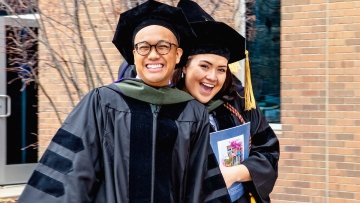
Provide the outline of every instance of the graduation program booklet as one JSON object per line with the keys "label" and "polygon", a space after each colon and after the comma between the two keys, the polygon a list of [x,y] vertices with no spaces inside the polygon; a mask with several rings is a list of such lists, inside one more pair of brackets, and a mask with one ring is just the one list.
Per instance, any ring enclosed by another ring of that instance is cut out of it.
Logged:
{"label": "graduation program booklet", "polygon": [[[215,132],[210,133],[210,143],[219,165],[221,164],[227,167],[229,167],[241,164],[249,155],[250,128],[250,122],[245,123],[245,124]],[[241,197],[244,193],[244,188],[241,182],[235,182],[228,190],[232,202],[233,202]]]}

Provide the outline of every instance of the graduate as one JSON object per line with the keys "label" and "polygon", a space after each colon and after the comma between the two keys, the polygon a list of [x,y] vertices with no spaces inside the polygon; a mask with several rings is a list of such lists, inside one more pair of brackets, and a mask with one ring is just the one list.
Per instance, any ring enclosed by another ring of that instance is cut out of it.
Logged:
{"label": "graduate", "polygon": [[207,108],[185,92],[169,87],[169,82],[175,68],[184,61],[182,57],[187,54],[187,40],[195,36],[180,8],[173,7],[156,1],[148,1],[121,14],[117,27],[113,42],[128,63],[136,67],[137,79],[125,79],[110,85],[94,89],[84,97],[69,115],[55,135],[29,180],[18,201],[20,203],[83,203],[87,202],[104,203],[130,203],[175,202],[198,203],[204,201],[204,177],[206,173],[209,126]]}
{"label": "graduate", "polygon": [[176,70],[174,74],[173,82],[181,89],[189,93],[199,101],[207,105],[210,113],[211,131],[215,131],[227,129],[242,124],[246,122],[250,122],[251,147],[249,156],[242,164],[235,166],[227,167],[220,163],[221,175],[218,169],[218,164],[214,155],[210,153],[208,166],[209,174],[206,180],[206,185],[208,190],[213,192],[206,199],[207,202],[230,202],[226,187],[228,188],[235,182],[242,182],[245,187],[245,194],[235,202],[241,203],[250,202],[270,202],[270,194],[278,177],[279,143],[278,139],[259,109],[255,104],[252,93],[250,76],[247,70],[247,80],[244,89],[240,82],[230,71],[229,64],[233,63],[245,58],[245,39],[234,29],[222,22],[217,22],[198,5],[194,2],[189,0],[180,0],[178,7],[182,8],[197,36],[196,40],[190,50],[188,60],[185,66]]}

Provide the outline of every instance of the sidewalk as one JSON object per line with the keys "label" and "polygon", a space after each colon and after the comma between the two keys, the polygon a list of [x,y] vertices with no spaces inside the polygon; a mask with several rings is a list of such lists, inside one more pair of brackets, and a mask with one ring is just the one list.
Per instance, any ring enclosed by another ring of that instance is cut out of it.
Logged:
{"label": "sidewalk", "polygon": [[16,203],[16,197],[15,199],[13,198],[14,199],[10,198],[4,199],[0,198],[0,203]]}
{"label": "sidewalk", "polygon": [[14,185],[0,186],[0,203],[16,203],[16,201],[18,197],[23,190],[24,189],[24,185],[22,184],[18,185]]}

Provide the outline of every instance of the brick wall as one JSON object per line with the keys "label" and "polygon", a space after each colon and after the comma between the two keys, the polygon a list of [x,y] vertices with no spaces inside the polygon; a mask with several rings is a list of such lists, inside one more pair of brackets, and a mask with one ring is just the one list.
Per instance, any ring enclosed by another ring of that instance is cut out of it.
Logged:
{"label": "brick wall", "polygon": [[359,86],[360,44],[360,1],[337,1],[309,0],[307,1],[282,1],[281,58],[281,68],[282,134],[280,138],[282,151],[279,166],[280,172],[278,181],[273,196],[274,202],[357,202],[360,197],[360,130],[359,126],[360,110]]}
{"label": "brick wall", "polygon": [[[42,154],[52,137],[60,126],[59,120],[54,112],[55,105],[62,122],[80,99],[80,97],[94,87],[111,83],[117,76],[118,68],[123,59],[112,43],[113,34],[119,17],[119,13],[128,8],[117,1],[110,0],[70,1],[56,0],[52,1],[40,0],[39,5],[43,14],[40,23],[46,28],[46,32],[41,33],[40,54],[40,81],[43,86],[44,90],[39,92],[39,154]],[[80,28],[78,29],[74,20],[76,6],[74,2],[78,3],[79,24]],[[92,76],[92,83],[86,76],[84,67],[88,66]],[[46,96],[46,94],[52,99],[53,105]],[[80,39],[79,32],[80,32],[83,39]],[[93,86],[88,87],[88,84],[93,84]]]}
{"label": "brick wall", "polygon": [[[91,84],[87,78],[84,69],[86,61],[90,67],[94,82],[94,87],[111,83],[117,76],[119,66],[123,59],[112,43],[112,38],[120,13],[136,5],[139,2],[134,0],[128,1],[120,0],[116,1],[112,0],[95,0],[81,1],[59,0],[50,1],[44,0],[39,0],[39,6],[43,15],[40,21],[41,25],[46,28],[46,32],[41,33],[42,38],[39,46],[40,54],[40,73],[39,78],[43,88],[39,93],[39,154],[42,154],[61,123],[54,112],[54,105],[62,122],[80,99],[79,98],[89,90],[87,84]],[[219,1],[214,4],[204,1],[199,1],[199,4],[203,7],[217,19],[233,25],[234,2],[230,1],[225,4]],[[79,31],[74,20],[76,7],[75,2],[78,3],[79,24],[84,43],[82,46],[79,35]],[[172,0],[161,0],[159,1],[175,6],[178,1]],[[89,50],[86,56],[88,60],[84,60],[84,56],[82,52],[85,48]],[[97,80],[95,71],[97,72],[102,81]],[[108,67],[110,67],[112,74],[109,74]],[[52,62],[55,57],[57,63]],[[77,85],[77,86],[73,85],[72,79]],[[102,54],[103,52],[106,57],[106,61]],[[53,104],[47,99],[51,98]],[[97,38],[100,43],[100,47],[97,42]],[[75,90],[78,85],[79,90]],[[78,93],[80,91],[80,97]]]}

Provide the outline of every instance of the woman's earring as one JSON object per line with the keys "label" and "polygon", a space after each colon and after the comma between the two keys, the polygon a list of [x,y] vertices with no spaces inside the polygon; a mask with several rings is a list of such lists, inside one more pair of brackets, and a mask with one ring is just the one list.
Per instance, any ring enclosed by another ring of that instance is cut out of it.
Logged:
{"label": "woman's earring", "polygon": [[181,76],[181,78],[184,78],[184,73],[182,71]]}

